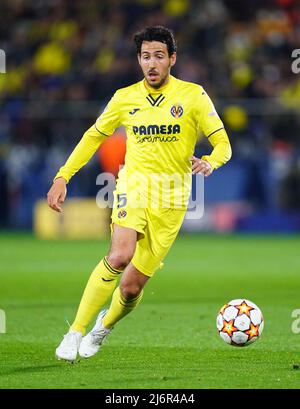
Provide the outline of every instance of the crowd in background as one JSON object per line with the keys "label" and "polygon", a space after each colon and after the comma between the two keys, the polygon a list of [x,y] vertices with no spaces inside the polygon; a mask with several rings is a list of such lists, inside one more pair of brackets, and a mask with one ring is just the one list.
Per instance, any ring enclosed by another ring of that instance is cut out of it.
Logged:
{"label": "crowd in background", "polygon": [[[0,7],[0,48],[6,52],[6,73],[0,76],[0,227],[30,227],[33,203],[47,192],[52,179],[86,129],[92,124],[116,89],[142,79],[132,38],[134,32],[148,25],[164,25],[173,29],[178,43],[178,61],[172,73],[178,78],[202,84],[215,103],[224,122],[233,146],[233,160],[227,167],[234,166],[236,172],[246,171],[243,187],[236,194],[236,198],[251,201],[258,208],[273,208],[285,211],[300,210],[300,75],[292,72],[292,51],[300,47],[300,3],[295,0],[163,0],[85,0],[2,0]],[[96,156],[78,176],[70,188],[71,195],[94,195],[97,189],[95,179],[102,166],[100,156]],[[200,154],[209,147],[200,143],[196,151]]]}

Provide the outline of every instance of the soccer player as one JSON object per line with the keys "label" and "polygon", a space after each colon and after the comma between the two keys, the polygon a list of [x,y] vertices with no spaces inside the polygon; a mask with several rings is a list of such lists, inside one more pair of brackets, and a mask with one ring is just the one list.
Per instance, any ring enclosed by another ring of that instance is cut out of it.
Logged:
{"label": "soccer player", "polygon": [[[191,188],[191,175],[198,173],[208,176],[216,169],[227,162],[231,156],[231,146],[223,124],[216,112],[213,104],[202,86],[175,78],[169,73],[176,60],[176,44],[172,31],[162,26],[146,27],[134,36],[138,61],[145,79],[128,87],[117,90],[101,115],[85,133],[65,164],[60,169],[47,196],[49,206],[60,213],[66,196],[66,185],[74,174],[87,163],[103,141],[107,138],[121,125],[125,126],[127,135],[127,146],[125,165],[119,173],[115,192],[111,226],[112,234],[110,249],[95,268],[87,282],[74,322],[56,350],[56,358],[74,361],[78,354],[85,359],[97,353],[102,343],[117,322],[135,309],[141,301],[145,284],[161,265],[177,235],[185,215]],[[200,132],[208,139],[213,148],[211,154],[198,159],[192,155]],[[111,297],[110,309],[101,311],[92,330],[86,336],[86,327]],[[118,278],[122,274],[121,280],[117,287]],[[157,190],[150,186],[161,186]],[[183,181],[177,184],[179,176]]]}

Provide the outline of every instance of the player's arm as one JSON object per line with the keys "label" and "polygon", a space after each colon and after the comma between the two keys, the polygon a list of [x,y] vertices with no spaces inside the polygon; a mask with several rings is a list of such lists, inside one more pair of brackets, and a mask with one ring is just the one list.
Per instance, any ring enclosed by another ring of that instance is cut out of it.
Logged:
{"label": "player's arm", "polygon": [[204,155],[199,159],[193,156],[191,159],[192,161],[192,173],[202,173],[206,176],[209,176],[213,171],[215,169],[219,168],[230,160],[232,153],[230,142],[227,134],[225,129],[223,127],[208,138],[208,139],[213,148],[213,149],[210,155]]}
{"label": "player's arm", "polygon": [[210,155],[202,156],[202,160],[209,162],[213,169],[216,169],[227,163],[231,159],[232,153],[230,142],[226,131],[223,127],[223,129],[218,130],[211,135],[208,139],[213,148],[213,150]]}
{"label": "player's arm", "polygon": [[88,162],[104,140],[113,133],[116,127],[119,126],[119,111],[117,104],[116,94],[115,94],[100,117],[97,119],[96,123],[85,132],[82,138],[73,151],[64,165],[59,170],[54,179],[53,184],[48,193],[47,196],[48,205],[54,210],[60,212],[62,211],[61,205],[64,201],[66,196],[66,186],[72,176],[76,173]]}
{"label": "player's arm", "polygon": [[201,159],[193,157],[191,158],[192,164],[192,173],[202,173],[206,176],[209,176],[213,171],[215,169],[219,168],[230,160],[232,153],[230,142],[223,124],[216,111],[212,102],[204,90],[201,88],[201,96],[198,101],[199,105],[198,115],[199,121],[199,125],[203,133],[208,139],[213,148],[211,154],[202,156]]}

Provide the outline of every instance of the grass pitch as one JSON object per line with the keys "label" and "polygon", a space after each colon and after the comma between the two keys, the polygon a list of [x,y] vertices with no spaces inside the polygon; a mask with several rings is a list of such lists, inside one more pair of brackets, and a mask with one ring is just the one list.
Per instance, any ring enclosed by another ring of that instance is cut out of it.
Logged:
{"label": "grass pitch", "polygon": [[[223,236],[212,235],[190,236],[183,235],[178,238],[165,261],[165,266],[146,286],[143,301],[136,311],[117,324],[107,342],[96,356],[73,365],[55,360],[54,351],[67,329],[66,319],[72,321],[85,284],[94,266],[107,250],[108,241],[40,241],[29,235],[0,235],[0,308],[6,312],[7,332],[0,335],[0,388],[186,388],[300,388],[300,334],[292,333],[292,311],[300,308],[300,237]],[[244,297],[254,302],[262,309],[265,319],[265,327],[261,339],[246,348],[235,348],[224,343],[217,334],[215,320],[219,308],[230,299]]]}

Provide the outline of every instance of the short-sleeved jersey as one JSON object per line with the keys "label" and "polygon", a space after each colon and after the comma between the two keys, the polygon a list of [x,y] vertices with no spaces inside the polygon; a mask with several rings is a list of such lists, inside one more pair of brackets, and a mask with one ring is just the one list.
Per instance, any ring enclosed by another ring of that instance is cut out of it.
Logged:
{"label": "short-sleeved jersey", "polygon": [[193,154],[196,143],[200,133],[208,137],[224,127],[222,122],[217,113],[212,102],[202,86],[192,83],[180,80],[171,75],[168,84],[155,92],[147,87],[144,80],[125,88],[120,89],[116,92],[95,124],[98,131],[107,136],[111,135],[117,127],[122,125],[126,128],[127,140],[127,145],[125,161],[125,167],[119,172],[118,191],[129,194],[131,190],[139,189],[145,196],[149,197],[149,185],[160,184],[160,190],[165,193],[164,198],[159,194],[160,203],[170,207],[181,207],[186,205],[190,193],[191,183],[191,163],[190,158]]}

